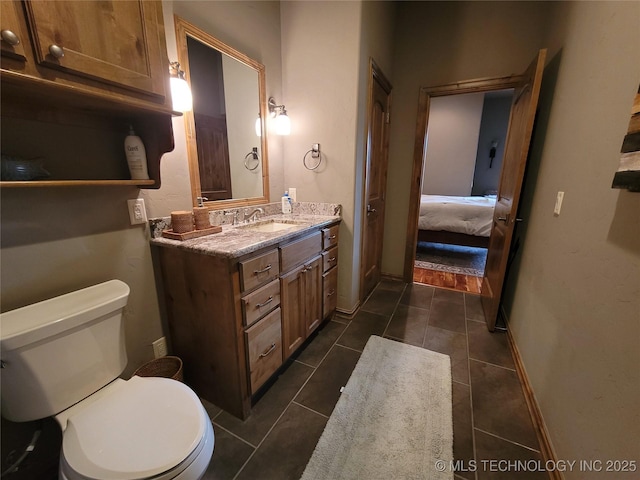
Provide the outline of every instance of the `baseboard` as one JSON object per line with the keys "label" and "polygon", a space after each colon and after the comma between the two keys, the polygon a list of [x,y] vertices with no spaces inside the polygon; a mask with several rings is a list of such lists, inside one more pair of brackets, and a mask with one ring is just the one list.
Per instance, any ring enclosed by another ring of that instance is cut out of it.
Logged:
{"label": "baseboard", "polygon": [[[557,465],[558,459],[551,443],[549,434],[529,380],[517,346],[513,337],[511,331],[508,327],[509,323],[508,317],[502,306],[500,306],[500,312],[505,322],[507,335],[515,364],[517,373],[523,387],[523,391],[528,408],[540,447],[540,451],[543,462],[552,462]],[[548,472],[550,480],[565,480],[562,472],[555,470]]]}

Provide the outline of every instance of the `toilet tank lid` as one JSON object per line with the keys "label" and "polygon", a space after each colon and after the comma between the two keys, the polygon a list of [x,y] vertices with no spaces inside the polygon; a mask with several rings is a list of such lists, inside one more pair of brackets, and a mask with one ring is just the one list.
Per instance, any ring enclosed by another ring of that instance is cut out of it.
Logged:
{"label": "toilet tank lid", "polygon": [[0,350],[14,350],[35,342],[51,337],[122,308],[126,305],[130,290],[127,284],[119,280],[112,280],[102,283],[0,314]]}

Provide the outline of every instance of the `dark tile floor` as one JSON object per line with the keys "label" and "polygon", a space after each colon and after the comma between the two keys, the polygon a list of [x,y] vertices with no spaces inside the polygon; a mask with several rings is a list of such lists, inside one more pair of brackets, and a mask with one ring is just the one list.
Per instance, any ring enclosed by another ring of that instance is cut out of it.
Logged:
{"label": "dark tile floor", "polygon": [[537,472],[521,473],[502,471],[498,460],[540,460],[539,447],[504,332],[489,333],[485,326],[478,296],[416,284],[410,285],[384,279],[352,319],[337,315],[321,329],[254,407],[251,416],[244,422],[205,402],[213,423],[216,436],[215,451],[205,479],[230,479],[297,480],[301,476],[340,394],[340,388],[346,384],[369,337],[379,335],[449,355],[452,363],[453,419],[454,425],[454,457],[461,462],[455,479],[547,479],[546,474]]}

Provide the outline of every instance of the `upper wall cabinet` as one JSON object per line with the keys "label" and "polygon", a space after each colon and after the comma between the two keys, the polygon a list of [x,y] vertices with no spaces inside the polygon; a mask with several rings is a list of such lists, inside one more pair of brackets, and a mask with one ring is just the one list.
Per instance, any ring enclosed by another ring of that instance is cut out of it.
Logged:
{"label": "upper wall cabinet", "polygon": [[24,42],[28,40],[27,32],[22,28],[20,14],[17,8],[20,5],[10,2],[0,1],[1,31],[1,51],[3,56],[14,58],[22,62],[26,60]]}
{"label": "upper wall cabinet", "polygon": [[53,82],[59,87],[71,87],[100,96],[110,94],[119,100],[139,105],[146,102],[161,106],[170,111],[169,78],[161,3],[142,0],[123,1],[57,1],[1,2],[2,26],[3,83],[25,81],[38,79]]}
{"label": "upper wall cabinet", "polygon": [[[150,180],[138,182],[129,179],[122,147],[116,149],[107,160],[113,164],[100,173],[106,153],[91,156],[94,167],[88,165],[82,174],[76,174],[80,170],[53,163],[54,151],[61,149],[62,142],[41,148],[47,153],[47,165],[53,169],[51,178],[45,185],[84,181],[115,182],[119,184],[134,184],[148,188],[160,188],[160,156],[173,149],[172,107],[169,83],[169,63],[167,57],[161,1],[144,0],[68,1],[4,1],[0,2],[1,13],[1,87],[3,129],[24,132],[24,121],[46,122],[69,126],[69,133],[74,128],[91,128],[108,136],[110,144],[120,144],[132,124],[145,143]],[[2,135],[3,153],[27,158],[36,156],[27,142],[14,140],[15,135]],[[2,186],[27,186],[17,182],[2,182]],[[38,135],[41,144],[47,135]],[[28,186],[37,186],[38,182],[30,182]],[[94,173],[96,178],[86,179]],[[86,158],[76,159],[86,163]],[[87,135],[78,131],[77,135]]]}
{"label": "upper wall cabinet", "polygon": [[75,1],[30,1],[25,3],[37,63],[44,66],[69,72],[164,98],[168,68],[162,60],[165,48],[159,33],[162,18],[156,4],[136,1],[105,1],[97,2]]}

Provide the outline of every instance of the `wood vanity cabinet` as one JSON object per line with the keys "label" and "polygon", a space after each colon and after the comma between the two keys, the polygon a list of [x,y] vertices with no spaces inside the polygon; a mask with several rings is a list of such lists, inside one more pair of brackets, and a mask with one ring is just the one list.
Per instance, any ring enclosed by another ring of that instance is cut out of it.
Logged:
{"label": "wood vanity cabinet", "polygon": [[[176,248],[154,246],[154,253],[161,269],[172,352],[183,359],[185,381],[202,397],[242,419],[249,415],[252,397],[335,308],[329,312],[325,298],[335,299],[335,292],[326,298],[327,273],[337,272],[336,261],[328,262],[323,255],[323,231],[317,229],[294,239],[236,258],[207,255]],[[331,244],[328,251],[332,255],[338,251]],[[333,265],[326,272],[325,265]]]}
{"label": "wood vanity cabinet", "polygon": [[[107,178],[73,178],[73,168],[52,168],[52,180],[2,182],[3,187],[130,184],[148,188],[160,188],[160,156],[173,149],[172,108],[169,84],[169,64],[167,56],[161,1],[134,0],[122,1],[1,1],[1,5],[1,48],[2,61],[0,70],[3,126],[8,122],[28,121],[54,123],[70,127],[70,132],[79,127],[104,132],[105,137],[118,137],[118,144],[123,141],[131,123],[145,144],[150,180],[130,180],[122,147],[122,156],[107,159],[117,165],[118,175],[105,174]],[[43,143],[42,152],[67,148],[73,144],[71,139],[45,146],[46,138],[35,125],[33,135]],[[3,153],[18,157],[31,155],[21,152],[20,145],[5,140],[3,135]],[[97,168],[104,159],[95,159]],[[84,135],[83,130],[68,135]]]}

